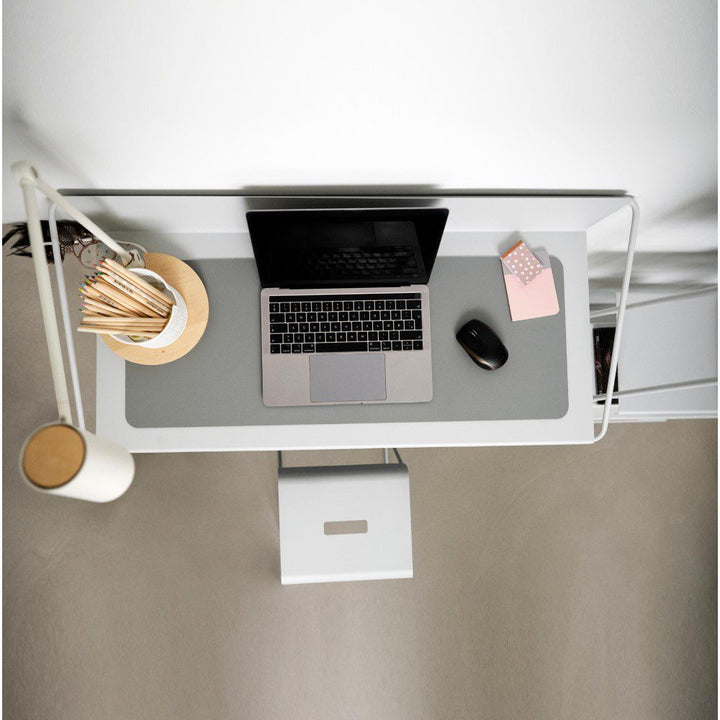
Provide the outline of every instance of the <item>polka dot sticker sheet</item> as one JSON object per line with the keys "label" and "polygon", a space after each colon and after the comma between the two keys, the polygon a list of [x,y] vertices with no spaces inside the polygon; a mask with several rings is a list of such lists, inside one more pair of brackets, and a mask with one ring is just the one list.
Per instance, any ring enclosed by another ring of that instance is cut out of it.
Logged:
{"label": "polka dot sticker sheet", "polygon": [[523,241],[519,241],[503,255],[500,257],[503,263],[513,275],[518,278],[523,285],[527,285],[543,271],[543,265],[527,246]]}

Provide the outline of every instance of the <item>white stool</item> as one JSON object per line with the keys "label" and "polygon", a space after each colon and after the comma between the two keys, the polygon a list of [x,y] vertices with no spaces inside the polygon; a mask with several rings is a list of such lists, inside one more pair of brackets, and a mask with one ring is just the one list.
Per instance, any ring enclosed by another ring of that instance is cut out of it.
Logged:
{"label": "white stool", "polygon": [[291,584],[412,577],[412,542],[408,469],[395,449],[398,464],[283,468],[282,455],[278,453],[278,475],[281,575],[281,584]]}

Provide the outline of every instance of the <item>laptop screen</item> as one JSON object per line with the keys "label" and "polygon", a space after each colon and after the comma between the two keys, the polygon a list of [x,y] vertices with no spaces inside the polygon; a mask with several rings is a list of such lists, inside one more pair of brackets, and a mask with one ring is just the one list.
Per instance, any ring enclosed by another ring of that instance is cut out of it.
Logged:
{"label": "laptop screen", "polygon": [[251,211],[247,213],[247,221],[262,287],[302,288],[391,286],[428,283],[449,211],[443,208],[420,208],[416,209],[300,210],[282,211]]}

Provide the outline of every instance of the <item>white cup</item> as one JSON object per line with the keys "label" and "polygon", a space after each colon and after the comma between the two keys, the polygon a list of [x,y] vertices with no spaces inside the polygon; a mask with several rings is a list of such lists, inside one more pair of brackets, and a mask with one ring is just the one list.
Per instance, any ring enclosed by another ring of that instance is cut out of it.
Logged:
{"label": "white cup", "polygon": [[121,343],[141,347],[157,349],[169,346],[181,336],[187,325],[188,314],[186,305],[180,293],[163,280],[161,276],[150,270],[143,268],[133,268],[128,271],[135,273],[154,287],[173,299],[175,303],[172,307],[168,321],[163,329],[156,337],[145,340],[133,340],[127,335],[112,334],[111,337]]}
{"label": "white cup", "polygon": [[20,473],[29,486],[42,493],[67,497],[102,503],[117,499],[130,487],[134,474],[134,459],[129,451],[113,442],[68,424],[59,421],[43,425],[32,433],[23,444],[20,455]]}

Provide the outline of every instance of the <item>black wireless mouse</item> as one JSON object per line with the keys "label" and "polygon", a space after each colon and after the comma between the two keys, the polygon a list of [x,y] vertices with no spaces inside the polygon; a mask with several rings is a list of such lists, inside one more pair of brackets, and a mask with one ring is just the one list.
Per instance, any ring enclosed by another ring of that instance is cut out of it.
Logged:
{"label": "black wireless mouse", "polygon": [[495,370],[503,366],[508,358],[508,351],[496,334],[488,325],[476,319],[472,319],[463,326],[456,335],[456,339],[474,362],[480,367],[487,370]]}

